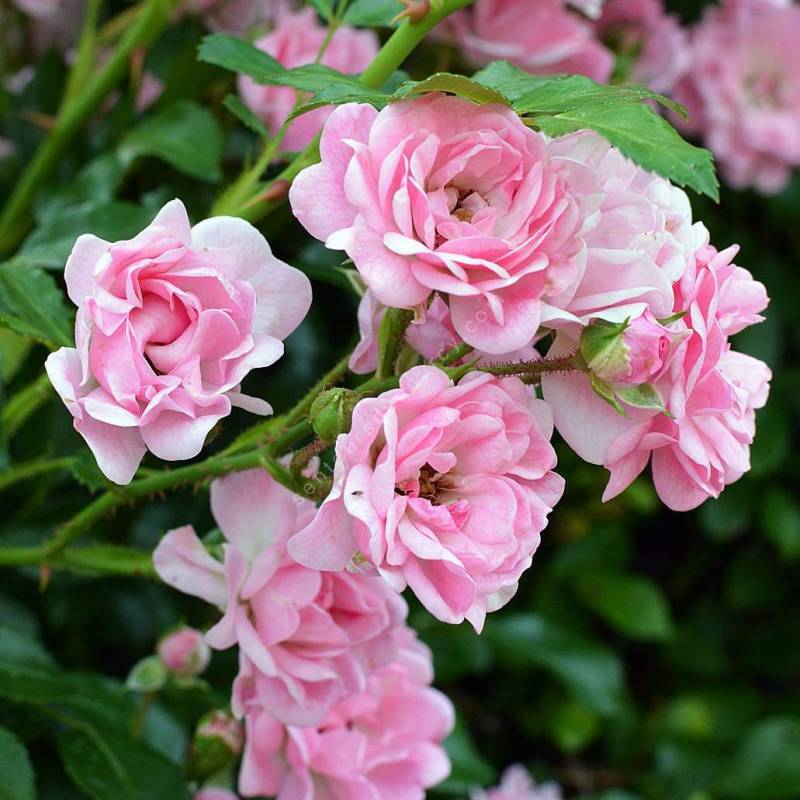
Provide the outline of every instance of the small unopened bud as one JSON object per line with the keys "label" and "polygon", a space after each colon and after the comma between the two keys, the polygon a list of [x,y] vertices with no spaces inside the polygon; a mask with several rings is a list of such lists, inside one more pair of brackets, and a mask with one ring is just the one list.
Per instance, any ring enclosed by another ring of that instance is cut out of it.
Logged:
{"label": "small unopened bud", "polygon": [[161,689],[165,684],[169,676],[168,670],[162,661],[158,656],[150,656],[139,661],[131,670],[126,680],[126,687],[131,691],[144,693],[155,692]]}
{"label": "small unopened bud", "polygon": [[191,747],[189,758],[189,768],[192,775],[201,778],[216,772],[241,753],[244,745],[244,732],[241,724],[228,711],[216,710],[205,715],[198,724]]}
{"label": "small unopened bud", "polygon": [[193,800],[238,800],[238,796],[231,791],[220,787],[205,787],[194,795]]}
{"label": "small unopened bud", "polygon": [[596,377],[612,386],[627,387],[648,383],[659,374],[665,365],[676,335],[655,319],[648,311],[630,322],[612,323],[597,319],[584,329],[581,338],[580,349],[589,369]]}
{"label": "small unopened bud", "polygon": [[335,388],[323,392],[316,397],[311,406],[309,413],[313,430],[322,441],[327,442],[333,442],[339,434],[349,432],[351,424],[353,411],[360,398],[357,392],[342,388]]}
{"label": "small unopened bud", "polygon": [[206,668],[210,660],[210,649],[203,639],[203,633],[192,628],[183,627],[167,635],[158,643],[157,652],[161,661],[170,672],[179,677],[193,677],[202,673]]}

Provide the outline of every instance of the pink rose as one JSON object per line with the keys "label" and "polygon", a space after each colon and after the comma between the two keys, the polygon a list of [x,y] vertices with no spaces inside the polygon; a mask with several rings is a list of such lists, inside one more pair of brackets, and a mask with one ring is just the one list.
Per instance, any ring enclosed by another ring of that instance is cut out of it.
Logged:
{"label": "pink rose", "polygon": [[692,226],[691,206],[686,193],[665,179],[639,168],[601,137],[588,131],[553,140],[550,145],[551,157],[559,162],[574,163],[592,171],[599,185],[598,208],[594,220],[585,224],[586,257],[571,283],[564,285],[560,291],[550,291],[544,299],[542,322],[550,327],[571,329],[575,339],[579,328],[595,318],[616,322],[637,317],[648,309],[657,319],[673,314],[674,296],[673,285],[685,272],[696,246],[696,234]]}
{"label": "pink rose", "polygon": [[428,669],[421,673],[410,668],[405,658],[372,672],[364,692],[349,697],[334,706],[321,725],[314,727],[285,727],[266,713],[255,710],[247,715],[247,741],[239,782],[239,790],[243,796],[274,795],[277,800],[312,797],[318,800],[335,800],[347,798],[391,798],[395,800],[418,800],[424,797],[426,789],[444,780],[450,772],[449,759],[440,744],[453,728],[454,714],[450,700],[430,686],[430,652],[417,645],[413,660],[427,661]]}
{"label": "pink rose", "polygon": [[224,611],[224,617],[206,634],[206,640],[214,649],[225,649],[237,644],[240,649],[240,671],[234,685],[233,710],[240,717],[252,704],[287,724],[316,725],[334,703],[352,691],[362,691],[370,668],[393,658],[393,634],[406,615],[405,603],[374,577],[352,573],[324,574],[297,564],[286,555],[286,539],[314,518],[314,504],[281,487],[262,470],[253,470],[216,479],[211,486],[211,510],[226,539],[223,565],[208,554],[190,526],[168,532],[154,552],[154,563],[159,576],[173,587],[211,602]]}
{"label": "pink rose", "polygon": [[193,747],[197,747],[198,742],[203,743],[213,742],[215,744],[219,743],[232,755],[237,755],[241,753],[244,745],[244,732],[242,724],[226,711],[216,710],[209,713],[202,718],[196,730]]}
{"label": "pink rose", "polygon": [[[578,14],[571,11],[564,0],[537,0],[533,3],[528,0],[476,0],[471,8],[454,14],[451,24],[455,40],[462,48],[468,59],[477,64],[484,64],[496,60],[508,60],[526,71],[537,74],[581,73],[599,82],[606,82],[612,74],[614,62],[613,54],[594,38],[591,24]],[[570,3],[585,10],[598,10],[600,3],[583,1]]]}
{"label": "pink rose", "polygon": [[[256,41],[255,45],[270,55],[287,69],[313,64],[327,35],[327,27],[319,24],[314,9],[309,7],[295,13],[283,9],[279,14],[274,30]],[[319,63],[346,74],[356,74],[362,72],[377,54],[379,47],[377,38],[371,30],[359,30],[342,25],[336,30]],[[264,121],[273,135],[278,131],[294,107],[297,99],[297,92],[291,87],[267,86],[256,83],[251,77],[241,75],[237,82],[239,92],[245,104]],[[330,106],[305,113],[291,122],[282,142],[283,148],[290,151],[302,150],[314,139],[331,112]]]}
{"label": "pink rose", "polygon": [[210,651],[203,639],[203,634],[199,631],[188,627],[184,627],[169,634],[158,643],[157,652],[160,659],[166,668],[180,677],[188,677],[198,675],[206,669],[210,660]]}
{"label": "pink rose", "polygon": [[217,787],[207,787],[194,794],[193,800],[238,800],[238,796],[229,790]]}
{"label": "pink rose", "polygon": [[[749,469],[749,448],[755,433],[755,410],[765,404],[771,372],[762,361],[731,351],[727,336],[760,319],[758,314],[766,305],[766,290],[731,262],[735,247],[719,253],[703,241],[694,264],[675,286],[675,311],[687,311],[685,316],[668,327],[685,336],[654,380],[670,415],[630,408],[627,419],[620,416],[592,393],[587,379],[583,375],[546,376],[542,382],[545,399],[552,405],[559,432],[580,456],[591,463],[603,464],[612,473],[603,500],[617,496],[642,472],[651,458],[654,484],[660,499],[672,510],[688,510],[715,496]],[[552,350],[554,356],[575,346],[561,336]]]}
{"label": "pink rose", "polygon": [[688,37],[676,16],[665,14],[663,0],[607,0],[596,26],[598,36],[602,39],[613,43],[615,49],[622,55],[632,57],[632,63],[627,78],[630,82],[642,84],[660,93],[669,93],[688,70],[690,61]]}
{"label": "pink rose", "polygon": [[433,291],[448,293],[453,326],[463,340],[488,353],[506,353],[530,344],[539,326],[543,292],[558,292],[580,272],[585,248],[582,236],[599,200],[595,174],[575,160],[550,159],[546,138],[528,129],[511,109],[496,105],[477,106],[458,97],[430,94],[418,99],[394,103],[379,112],[367,105],[349,104],[338,107],[326,123],[321,144],[321,163],[300,172],[289,193],[293,211],[306,229],[333,249],[345,249],[378,302],[393,307],[409,308],[423,306]]}
{"label": "pink rose", "polygon": [[787,185],[792,167],[800,166],[800,48],[800,6],[759,0],[738,0],[719,7],[710,7],[692,33],[691,46],[692,68],[676,90],[676,98],[689,108],[689,130],[702,132],[706,145],[714,152],[726,180],[736,188],[751,186],[766,194],[778,193]]}
{"label": "pink rose", "polygon": [[562,800],[563,795],[559,786],[553,783],[545,784],[538,786],[525,768],[520,765],[512,765],[504,771],[500,785],[487,791],[480,790],[474,791],[471,795],[471,800]]}
{"label": "pink rose", "polygon": [[[406,331],[405,342],[426,360],[436,359],[461,342],[452,322],[449,306],[436,294],[424,311],[422,317],[411,322]],[[358,375],[373,372],[377,367],[378,356],[377,335],[386,307],[379,303],[368,289],[360,301],[358,312],[360,339],[350,359],[349,369]],[[479,364],[485,361],[497,363],[538,358],[538,354],[533,346],[529,345],[510,353],[504,354],[486,354],[479,351],[470,353],[469,359],[479,358]]]}
{"label": "pink rose", "polygon": [[469,374],[455,387],[443,371],[431,366],[419,366],[402,375],[399,388],[359,402],[354,411],[352,431],[337,438],[334,486],[312,523],[289,541],[289,552],[301,563],[324,570],[342,570],[356,557],[356,563],[366,560],[397,592],[409,585],[426,608],[440,620],[457,624],[466,618],[480,631],[486,614],[504,605],[514,595],[520,575],[530,564],[549,513],[563,492],[563,480],[552,471],[557,459],[549,441],[551,430],[549,409],[514,378],[499,381],[486,373]]}
{"label": "pink rose", "polygon": [[244,220],[222,217],[207,220],[191,229],[184,206],[177,200],[167,204],[147,228],[130,241],[108,243],[88,233],[78,238],[64,270],[69,297],[77,305],[76,348],[63,348],[47,357],[46,368],[51,381],[74,418],[74,428],[84,437],[106,477],[119,484],[129,483],[147,449],[164,460],[188,459],[198,454],[210,429],[236,405],[264,415],[272,410],[265,401],[241,394],[240,383],[251,369],[271,365],[283,354],[283,341],[305,316],[311,301],[310,285],[305,275],[274,257],[262,235]]}

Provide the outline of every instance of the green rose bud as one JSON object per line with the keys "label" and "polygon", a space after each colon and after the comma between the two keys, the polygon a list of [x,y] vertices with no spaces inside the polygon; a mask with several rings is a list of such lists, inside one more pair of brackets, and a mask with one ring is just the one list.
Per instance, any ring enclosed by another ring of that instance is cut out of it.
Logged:
{"label": "green rose bud", "polygon": [[213,774],[222,768],[242,752],[244,741],[244,733],[241,724],[229,712],[221,710],[213,710],[200,719],[189,752],[188,767],[191,776],[201,779]]}
{"label": "green rose bud", "polygon": [[323,392],[317,396],[311,406],[309,413],[313,430],[322,441],[333,442],[339,434],[348,432],[350,429],[353,410],[361,398],[357,392],[342,388],[335,388]]}

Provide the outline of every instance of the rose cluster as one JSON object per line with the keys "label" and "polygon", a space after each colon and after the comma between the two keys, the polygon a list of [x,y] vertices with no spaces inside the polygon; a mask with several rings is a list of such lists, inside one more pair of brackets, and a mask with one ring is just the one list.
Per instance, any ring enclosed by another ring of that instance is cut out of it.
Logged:
{"label": "rose cluster", "polygon": [[[353,372],[378,372],[335,417],[333,434],[313,441],[303,418],[294,458],[270,449],[278,424],[253,453],[259,458],[211,482],[211,509],[219,530],[202,540],[190,525],[167,532],[153,555],[162,581],[217,608],[220,619],[203,635],[183,628],[162,640],[157,655],[172,675],[186,679],[200,674],[213,650],[239,649],[230,709],[246,731],[238,790],[245,796],[417,798],[449,774],[442,742],[454,725],[452,705],[433,686],[432,658],[407,623],[406,587],[436,619],[483,628],[487,615],[512,600],[564,489],[551,439],[554,428],[580,457],[611,472],[604,500],[621,493],[649,464],[658,496],[673,510],[692,509],[747,472],[757,410],[767,399],[770,375],[766,364],[732,350],[731,337],[760,320],[768,301],[765,287],[734,262],[737,248],[715,249],[681,189],[632,163],[600,136],[584,131],[552,140],[528,127],[509,107],[432,93],[383,107],[349,103],[323,113],[320,162],[300,172],[290,190],[291,211],[310,234],[348,257],[366,290],[358,313],[361,341],[350,359]],[[132,480],[146,451],[168,461],[193,458],[210,432],[235,406],[264,415],[272,411],[265,400],[242,393],[242,382],[252,370],[273,364],[311,305],[310,283],[301,272],[276,258],[260,232],[243,220],[218,216],[192,227],[182,203],[173,201],[133,240],[110,243],[87,234],[78,239],[64,271],[69,295],[77,307],[76,346],[49,355],[47,373],[106,476],[121,485]],[[526,774],[513,768],[488,798],[558,797],[556,787],[537,788]],[[500,1],[487,17],[457,18],[455,25],[520,26]],[[406,320],[395,343],[404,353],[385,370],[385,321]],[[624,10],[612,1],[594,25],[626,26]],[[313,457],[332,450],[333,477],[326,481]],[[294,53],[277,29],[262,46]],[[373,41],[340,39],[349,58]],[[312,131],[286,130],[302,144]],[[546,2],[571,21],[576,12]],[[573,35],[584,37],[588,23],[579,20]],[[313,415],[316,401],[294,419]]]}

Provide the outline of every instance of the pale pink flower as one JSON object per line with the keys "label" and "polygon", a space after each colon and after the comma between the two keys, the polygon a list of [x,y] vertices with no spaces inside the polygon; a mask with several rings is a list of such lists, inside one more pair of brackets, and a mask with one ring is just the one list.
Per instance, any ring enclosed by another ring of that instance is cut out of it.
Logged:
{"label": "pale pink flower", "polygon": [[[498,60],[506,60],[529,72],[537,74],[580,73],[603,83],[611,76],[614,60],[612,53],[594,38],[591,22],[571,10],[564,0],[476,0],[473,6],[453,15],[450,26],[456,43],[460,45],[468,59],[479,65]],[[584,1],[570,5],[580,5],[582,9],[596,10],[599,4]]]}
{"label": "pale pink flower", "polygon": [[452,704],[444,695],[429,686],[432,676],[430,652],[416,643],[411,659],[415,663],[426,663],[427,669],[414,669],[402,651],[400,659],[373,672],[364,691],[346,698],[333,707],[321,725],[314,727],[285,727],[264,712],[254,709],[247,714],[247,742],[239,780],[239,790],[243,796],[274,795],[277,800],[297,800],[301,798],[328,800],[383,798],[394,800],[423,800],[426,790],[445,779],[450,771],[449,759],[440,744],[452,729],[454,720]]}
{"label": "pale pink flower", "polygon": [[6,138],[0,137],[0,164],[10,156],[14,154],[16,149],[13,142]]}
{"label": "pale pink flower", "polygon": [[604,5],[607,0],[568,0],[568,4],[588,17],[595,19],[599,17],[602,11]]}
{"label": "pale pink flower", "polygon": [[778,193],[787,184],[793,167],[800,165],[800,47],[800,6],[756,0],[738,0],[719,7],[710,7],[692,33],[691,46],[692,67],[678,87],[674,96],[689,109],[688,131],[701,131],[705,143],[714,153],[725,179],[736,188],[751,186],[766,194]]}
{"label": "pale pink flower", "polygon": [[499,380],[486,373],[471,373],[454,386],[445,373],[433,366],[418,366],[402,375],[399,388],[359,402],[354,411],[351,433],[338,436],[333,488],[311,524],[289,541],[289,552],[300,562],[319,569],[342,570],[356,557],[356,563],[368,562],[398,592],[409,586],[435,617],[452,624],[467,619],[480,631],[487,612],[501,607],[514,595],[520,575],[530,565],[549,513],[563,492],[563,480],[552,471],[557,459],[549,442],[552,421],[547,406],[534,398],[517,378]]}
{"label": "pale pink flower", "polygon": [[394,632],[406,615],[406,605],[376,577],[345,572],[330,575],[298,565],[286,554],[286,539],[314,518],[314,504],[282,488],[264,470],[253,470],[216,479],[211,486],[211,510],[225,538],[224,565],[208,554],[190,525],[170,532],[160,542],[154,554],[154,565],[162,579],[179,590],[200,597],[224,610],[224,617],[206,634],[206,642],[217,650],[240,646],[240,670],[234,684],[233,710],[238,717],[254,705],[287,724],[310,725],[318,723],[334,703],[349,693],[362,690],[372,667],[394,658]]}
{"label": "pale pink flower", "polygon": [[557,291],[550,291],[544,298],[542,322],[549,327],[574,329],[596,318],[617,322],[637,317],[648,309],[657,319],[673,314],[674,297],[673,284],[684,274],[696,246],[696,235],[693,229],[691,205],[686,193],[663,178],[638,167],[600,136],[586,131],[551,141],[549,150],[554,161],[577,164],[592,171],[600,188],[598,208],[594,221],[585,223],[584,242],[587,248],[583,262],[573,281]]}
{"label": "pale pink flower", "polygon": [[[254,43],[288,69],[314,63],[327,34],[327,27],[319,24],[314,9],[309,7],[297,12],[291,12],[285,9],[279,13],[274,30]],[[337,28],[319,63],[346,74],[361,73],[378,53],[378,39],[372,30],[358,30],[344,25]],[[260,85],[248,76],[241,75],[237,82],[239,93],[247,106],[262,119],[273,134],[279,130],[294,107],[297,99],[297,92],[291,87]],[[290,123],[282,142],[283,149],[291,151],[301,150],[313,140],[331,112],[330,106],[303,114]]]}
{"label": "pale pink flower", "polygon": [[62,4],[62,0],[14,0],[14,3],[20,11],[33,18],[47,18],[54,15]]}
{"label": "pale pink flower", "polygon": [[195,793],[193,800],[238,800],[238,795],[226,789],[218,787],[206,787]]}
{"label": "pale pink flower", "polygon": [[[642,472],[651,458],[654,484],[660,499],[672,510],[688,510],[715,496],[749,469],[749,448],[755,433],[755,410],[766,402],[771,374],[766,365],[754,358],[731,351],[727,336],[758,320],[767,301],[764,287],[751,279],[749,273],[731,263],[736,247],[719,253],[703,241],[694,263],[676,286],[675,311],[687,311],[684,317],[668,326],[684,337],[653,382],[662,397],[669,415],[632,408],[624,419],[591,392],[588,381],[584,375],[544,376],[543,394],[554,410],[558,430],[574,450],[587,461],[604,465],[612,473],[603,497],[605,501],[619,494]],[[574,349],[574,343],[560,336],[552,351],[554,355]]]}
{"label": "pale pink flower", "polygon": [[488,790],[477,790],[472,792],[470,800],[562,800],[561,788],[556,783],[549,783],[537,786],[534,780],[523,766],[517,764],[509,767],[503,773],[500,785]]}
{"label": "pale pink flower", "polygon": [[626,77],[629,82],[642,84],[659,93],[669,93],[686,72],[690,63],[688,36],[676,16],[666,14],[662,0],[607,0],[596,28],[599,37],[612,44],[615,50],[622,55],[633,54],[629,73]]}
{"label": "pale pink flower", "polygon": [[198,454],[210,429],[236,405],[264,415],[272,410],[265,401],[241,394],[240,383],[251,369],[272,364],[283,354],[283,341],[303,319],[311,303],[310,283],[302,273],[275,258],[263,236],[244,220],[218,216],[191,227],[183,204],[176,200],[165,205],[150,225],[130,241],[109,243],[88,233],[79,237],[66,264],[65,278],[70,299],[77,305],[76,348],[63,348],[47,357],[46,367],[50,380],[73,416],[75,429],[84,437],[106,477],[121,485],[130,481],[147,449],[164,460],[188,459]]}
{"label": "pale pink flower", "polygon": [[[436,294],[419,319],[413,320],[406,330],[405,342],[426,360],[434,360],[462,342],[452,322],[449,306]],[[349,362],[350,370],[357,374],[364,374],[376,370],[378,357],[377,335],[386,307],[377,301],[371,291],[367,290],[361,300],[358,309],[358,318],[360,338]],[[518,360],[530,360],[539,357],[532,344],[510,353],[504,354],[489,354],[473,351],[467,358],[478,359],[480,363],[486,362],[501,363]]]}
{"label": "pale pink flower", "polygon": [[204,671],[210,662],[210,650],[204,640],[201,632],[192,628],[184,627],[170,633],[159,641],[157,648],[157,655],[166,668],[179,677],[188,677],[198,675]]}
{"label": "pale pink flower", "polygon": [[557,292],[574,282],[585,258],[584,228],[592,223],[599,199],[596,173],[573,159],[550,159],[546,138],[528,129],[511,109],[496,105],[477,106],[463,99],[434,93],[418,99],[394,103],[379,112],[369,105],[347,104],[336,108],[323,130],[320,163],[301,172],[289,191],[293,212],[310,233],[334,249],[345,249],[378,302],[393,307],[413,308],[423,305],[433,291],[448,292],[453,325],[462,339],[486,353],[507,353],[531,343],[539,327],[543,292]]}

